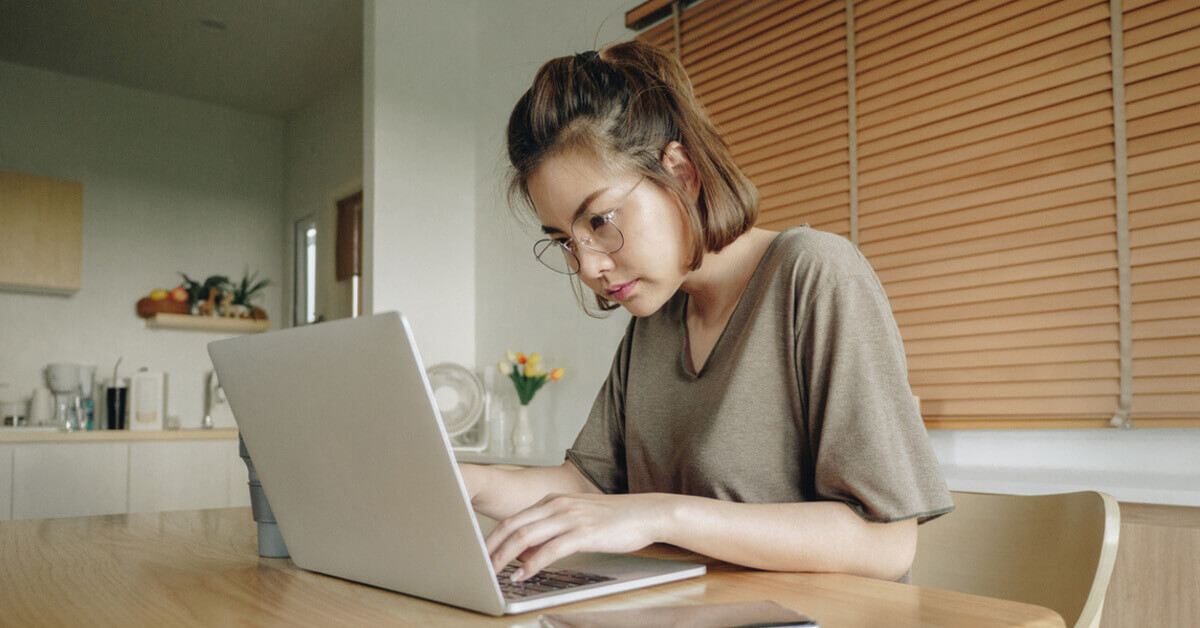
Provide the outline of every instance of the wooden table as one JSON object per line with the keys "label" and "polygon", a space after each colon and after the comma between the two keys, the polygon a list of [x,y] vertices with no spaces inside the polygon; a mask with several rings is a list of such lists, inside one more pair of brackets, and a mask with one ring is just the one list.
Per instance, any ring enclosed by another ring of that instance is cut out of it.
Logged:
{"label": "wooden table", "polygon": [[[289,559],[264,559],[257,556],[255,524],[249,508],[222,509],[37,520],[0,521],[0,625],[323,625],[535,626],[539,612],[496,618],[298,569]],[[675,548],[655,545],[644,552],[650,555],[708,562],[708,576],[554,608],[553,612],[771,599],[815,618],[826,628],[845,626],[1064,626],[1055,612],[1037,606],[843,575],[760,572],[706,559]]]}

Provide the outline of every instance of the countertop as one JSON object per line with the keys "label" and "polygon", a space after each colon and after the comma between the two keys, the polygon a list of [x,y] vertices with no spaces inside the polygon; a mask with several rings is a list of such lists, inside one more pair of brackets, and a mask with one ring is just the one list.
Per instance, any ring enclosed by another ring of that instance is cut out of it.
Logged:
{"label": "countertop", "polygon": [[237,438],[238,432],[236,428],[213,429],[139,430],[100,430],[76,432],[68,432],[35,428],[8,428],[0,428],[0,443],[68,443],[93,442],[138,441],[224,440]]}

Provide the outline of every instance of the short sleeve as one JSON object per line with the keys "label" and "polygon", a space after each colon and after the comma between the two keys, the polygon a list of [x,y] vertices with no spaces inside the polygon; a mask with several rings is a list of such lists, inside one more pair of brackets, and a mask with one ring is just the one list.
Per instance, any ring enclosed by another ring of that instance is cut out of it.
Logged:
{"label": "short sleeve", "polygon": [[828,273],[813,289],[796,335],[796,353],[816,492],[820,497],[845,502],[867,521],[886,522],[915,518],[922,522],[953,510],[953,503],[907,381],[907,367],[901,337],[881,284],[858,250],[844,271]]}
{"label": "short sleeve", "polygon": [[630,323],[614,358],[608,375],[595,400],[586,422],[571,447],[566,451],[566,457],[595,485],[606,493],[628,493],[627,469],[625,454],[625,384],[628,371],[629,357],[635,319]]}

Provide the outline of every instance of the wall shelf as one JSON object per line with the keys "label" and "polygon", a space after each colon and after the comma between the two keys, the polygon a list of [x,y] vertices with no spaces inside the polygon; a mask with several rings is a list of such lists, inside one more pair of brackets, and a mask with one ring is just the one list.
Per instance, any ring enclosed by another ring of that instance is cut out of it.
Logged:
{"label": "wall shelf", "polygon": [[229,333],[256,333],[271,330],[271,324],[269,320],[257,320],[189,315],[183,314],[158,313],[146,320],[146,326],[150,328],[224,332]]}

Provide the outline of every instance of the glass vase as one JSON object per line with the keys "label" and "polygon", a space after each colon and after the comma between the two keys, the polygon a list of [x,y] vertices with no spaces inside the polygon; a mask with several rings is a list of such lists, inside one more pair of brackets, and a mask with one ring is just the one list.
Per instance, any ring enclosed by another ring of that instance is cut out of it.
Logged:
{"label": "glass vase", "polygon": [[518,406],[515,422],[513,426],[512,437],[512,451],[514,456],[521,457],[531,457],[533,453],[533,449],[534,435],[529,415],[529,407],[523,404]]}

